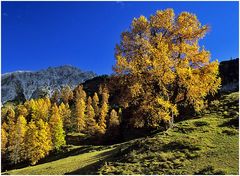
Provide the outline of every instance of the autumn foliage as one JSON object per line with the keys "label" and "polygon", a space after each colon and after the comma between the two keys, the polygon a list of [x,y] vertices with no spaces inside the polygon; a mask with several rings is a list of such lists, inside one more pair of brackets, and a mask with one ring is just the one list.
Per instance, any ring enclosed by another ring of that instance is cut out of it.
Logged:
{"label": "autumn foliage", "polygon": [[155,12],[149,19],[143,16],[133,19],[132,23],[129,30],[122,33],[121,37],[121,41],[116,47],[115,55],[116,59],[116,63],[114,70],[118,78],[116,84],[121,87],[120,100],[120,104],[124,107],[133,109],[131,121],[135,127],[157,127],[162,122],[172,124],[174,117],[178,115],[180,107],[191,107],[196,111],[203,109],[205,104],[204,100],[207,95],[216,93],[220,85],[220,78],[218,78],[218,61],[210,62],[210,52],[199,46],[199,39],[203,38],[208,31],[209,27],[200,23],[195,15],[187,12],[182,12],[176,17],[172,8]]}
{"label": "autumn foliage", "polygon": [[[2,107],[2,126],[1,133],[2,145],[1,147],[3,156],[8,159],[11,163],[16,164],[23,161],[27,161],[33,165],[41,159],[48,155],[51,150],[61,150],[62,146],[66,145],[66,134],[70,132],[81,133],[88,135],[90,137],[96,137],[101,138],[107,132],[110,110],[108,103],[109,94],[106,87],[100,90],[101,94],[94,93],[93,97],[87,95],[81,84],[74,91],[64,88],[58,96],[56,96],[56,90],[53,94],[51,100],[47,97],[38,99],[32,99],[16,106],[6,105]],[[120,124],[111,121],[118,121],[118,115],[114,110],[114,120],[112,120],[112,114],[109,126],[113,123],[117,126]],[[74,101],[70,108],[68,103],[71,101]],[[71,98],[66,95],[66,91]],[[101,100],[99,104],[99,96]],[[73,93],[76,96],[72,97]]]}

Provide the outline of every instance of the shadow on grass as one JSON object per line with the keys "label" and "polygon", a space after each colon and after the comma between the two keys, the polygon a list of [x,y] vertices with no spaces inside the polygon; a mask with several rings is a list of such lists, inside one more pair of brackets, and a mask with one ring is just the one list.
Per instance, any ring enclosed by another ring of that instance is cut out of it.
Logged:
{"label": "shadow on grass", "polygon": [[239,128],[239,119],[238,118],[234,118],[232,119],[228,120],[230,121],[225,122],[218,126],[221,127],[230,127]]}
{"label": "shadow on grass", "polygon": [[114,149],[113,150],[104,152],[95,156],[97,158],[99,158],[99,160],[94,163],[91,164],[83,167],[74,171],[67,173],[63,174],[66,175],[99,175],[98,170],[105,162],[112,161],[116,155],[119,151],[120,148],[118,147]]}

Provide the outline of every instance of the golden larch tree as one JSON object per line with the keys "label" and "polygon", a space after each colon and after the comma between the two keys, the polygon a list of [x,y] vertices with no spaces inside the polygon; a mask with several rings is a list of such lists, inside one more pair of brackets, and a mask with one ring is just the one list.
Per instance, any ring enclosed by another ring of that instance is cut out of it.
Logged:
{"label": "golden larch tree", "polygon": [[73,127],[73,121],[72,123],[73,119],[70,117],[72,117],[71,115],[71,111],[69,106],[67,102],[67,104],[61,103],[59,107],[59,111],[61,118],[62,116],[64,131],[67,132],[71,131]]}
{"label": "golden larch tree", "polygon": [[76,128],[77,132],[83,132],[85,128],[86,124],[85,119],[86,103],[85,103],[84,99],[80,98],[81,99],[77,99],[75,103],[75,112]]}
{"label": "golden larch tree", "polygon": [[112,128],[113,126],[113,128],[120,125],[120,122],[118,114],[114,109],[112,109],[110,114],[109,123],[109,127]]}
{"label": "golden larch tree", "polygon": [[98,116],[99,112],[99,98],[97,93],[95,92],[93,97],[92,104],[92,105],[94,109],[95,115]]}
{"label": "golden larch tree", "polygon": [[26,157],[30,162],[33,165],[35,165],[40,159],[45,157],[49,152],[52,148],[51,135],[49,126],[47,122],[45,122],[41,119],[40,119],[36,121],[30,121],[28,125],[28,129],[26,133],[25,140],[25,145]]}
{"label": "golden larch tree", "polygon": [[92,100],[90,96],[88,98],[87,108],[86,117],[86,132],[91,135],[93,135],[97,132],[98,128],[95,118],[95,114],[94,109],[92,106]]}
{"label": "golden larch tree", "polygon": [[187,12],[183,12],[175,16],[173,9],[167,9],[158,11],[148,19],[143,16],[133,19],[130,29],[122,33],[121,38],[121,42],[116,47],[115,55],[116,63],[114,70],[118,78],[117,83],[121,88],[121,99],[120,103],[126,108],[134,110],[130,121],[136,127],[150,126],[151,127],[158,127],[161,122],[169,123],[173,122],[173,117],[178,114],[179,106],[190,106],[199,112],[204,106],[204,100],[207,95],[216,93],[220,85],[220,78],[218,78],[218,61],[210,62],[210,52],[199,46],[199,39],[203,38],[208,31],[209,27],[200,23],[195,15]]}
{"label": "golden larch tree", "polygon": [[15,164],[24,160],[25,158],[25,146],[24,144],[25,134],[27,130],[27,123],[25,118],[21,115],[20,115],[17,120],[16,124],[14,126],[11,130],[9,141],[9,145],[8,149],[9,153],[9,157],[11,161],[11,162]]}
{"label": "golden larch tree", "polygon": [[63,122],[59,112],[58,106],[57,106],[55,102],[51,109],[51,114],[50,118],[49,123],[51,134],[52,141],[53,147],[54,148],[58,150],[59,150],[61,146],[66,144],[65,137],[65,132],[63,128]]}
{"label": "golden larch tree", "polygon": [[67,102],[68,104],[70,100],[71,101],[73,98],[73,93],[70,87],[68,85],[64,87],[63,87],[61,91],[61,98],[64,104],[65,103],[66,104]]}
{"label": "golden larch tree", "polygon": [[2,154],[5,154],[7,149],[8,138],[8,134],[4,128],[2,128],[1,131],[1,150]]}

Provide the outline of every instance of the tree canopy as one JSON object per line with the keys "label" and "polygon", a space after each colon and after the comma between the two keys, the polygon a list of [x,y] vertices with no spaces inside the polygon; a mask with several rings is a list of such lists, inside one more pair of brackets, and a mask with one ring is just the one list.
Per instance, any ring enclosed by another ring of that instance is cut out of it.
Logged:
{"label": "tree canopy", "polygon": [[178,114],[179,106],[190,106],[196,111],[200,111],[204,106],[204,100],[207,95],[216,93],[220,85],[220,78],[218,78],[218,61],[210,62],[210,52],[199,46],[199,39],[203,38],[209,29],[208,25],[202,25],[194,14],[183,12],[176,17],[172,8],[158,11],[148,19],[143,16],[133,19],[130,29],[122,33],[120,43],[116,45],[115,56],[116,60],[116,64],[113,68],[117,77],[117,84],[121,86],[120,101],[121,105],[125,107],[134,108],[133,117],[131,120],[135,127],[140,127],[147,126],[156,127],[163,121],[168,123],[172,121],[174,116]]}

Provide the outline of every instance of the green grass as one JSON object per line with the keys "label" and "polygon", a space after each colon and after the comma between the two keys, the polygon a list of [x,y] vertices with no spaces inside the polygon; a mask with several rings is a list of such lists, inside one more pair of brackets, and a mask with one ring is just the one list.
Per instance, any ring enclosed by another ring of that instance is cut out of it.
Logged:
{"label": "green grass", "polygon": [[[189,175],[196,174],[204,175],[219,174],[229,174],[238,175],[239,171],[239,146],[238,115],[238,92],[223,96],[218,102],[213,102],[209,109],[207,109],[208,113],[196,119],[182,121],[175,124],[173,128],[148,137],[141,138],[110,146],[90,146],[86,148],[85,146],[79,147],[72,146],[70,150],[74,149],[78,151],[74,155],[54,161],[21,169],[8,171],[7,174],[21,175],[30,174],[42,174],[46,175],[55,174],[140,174],[185,174]],[[219,108],[219,110],[216,109],[216,103]]]}
{"label": "green grass", "polygon": [[9,171],[2,174],[21,175],[27,175],[25,174],[34,175],[60,175],[73,172],[78,170],[80,172],[85,167],[100,161],[107,158],[108,157],[114,152],[114,148],[104,150],[91,152],[65,158],[43,164],[38,165],[34,166],[30,166],[22,169],[14,170]]}

